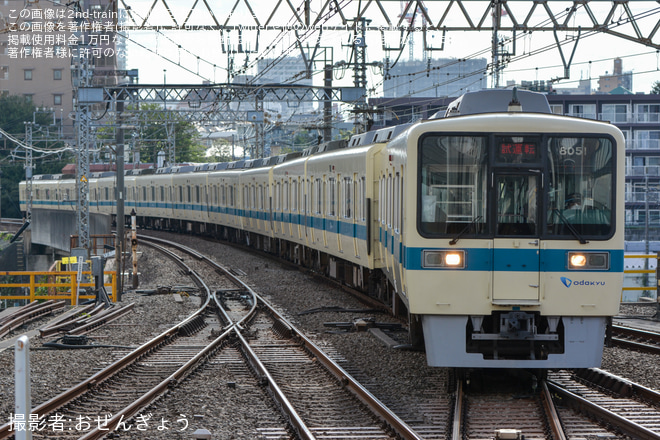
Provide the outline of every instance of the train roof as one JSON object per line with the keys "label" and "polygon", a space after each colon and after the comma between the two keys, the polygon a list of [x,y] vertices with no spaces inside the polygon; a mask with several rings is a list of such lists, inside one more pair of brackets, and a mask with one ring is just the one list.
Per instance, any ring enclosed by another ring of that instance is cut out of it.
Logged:
{"label": "train roof", "polygon": [[446,111],[441,111],[434,114],[430,119],[437,119],[456,116],[515,111],[530,113],[551,113],[549,104],[545,95],[541,93],[514,89],[500,89],[484,90],[466,93],[450,103]]}
{"label": "train roof", "polygon": [[394,126],[387,127],[352,136],[349,142],[349,147],[357,147],[357,146],[388,142],[413,124],[402,124]]}

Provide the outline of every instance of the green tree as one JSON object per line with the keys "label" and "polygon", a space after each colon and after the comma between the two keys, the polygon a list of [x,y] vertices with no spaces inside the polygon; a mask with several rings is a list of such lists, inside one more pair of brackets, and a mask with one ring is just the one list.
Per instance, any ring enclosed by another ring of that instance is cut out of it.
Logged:
{"label": "green tree", "polygon": [[[205,152],[205,148],[200,141],[200,136],[198,131],[194,124],[185,120],[175,112],[171,112],[170,115],[174,115],[175,119],[174,136],[175,134],[175,159],[177,163],[190,162],[206,162]],[[144,163],[154,163],[157,159],[157,155],[160,150],[167,154],[168,149],[167,128],[165,123],[159,121],[157,116],[154,115],[149,122],[141,127],[137,140],[140,153],[140,161]],[[158,104],[152,103],[150,104],[141,104],[140,111],[154,111],[154,114],[163,108]]]}
{"label": "green tree", "polygon": [[[2,174],[0,178],[0,204],[2,217],[21,218],[19,203],[18,183],[25,179],[25,173],[24,150],[2,135],[0,139],[0,170]],[[33,145],[55,149],[63,147],[61,143],[47,143],[38,141],[42,136],[36,127],[40,125],[48,125],[51,121],[47,114],[41,113],[34,114],[36,108],[30,100],[22,96],[9,95],[0,97],[0,128],[6,132],[21,140],[25,138],[25,122],[36,122],[33,132]],[[33,174],[60,173],[63,166],[72,160],[72,155],[47,156],[42,158],[41,154],[33,153],[33,160],[35,167]]]}
{"label": "green tree", "polygon": [[656,81],[653,85],[653,86],[650,93],[653,94],[660,94],[660,81]]}

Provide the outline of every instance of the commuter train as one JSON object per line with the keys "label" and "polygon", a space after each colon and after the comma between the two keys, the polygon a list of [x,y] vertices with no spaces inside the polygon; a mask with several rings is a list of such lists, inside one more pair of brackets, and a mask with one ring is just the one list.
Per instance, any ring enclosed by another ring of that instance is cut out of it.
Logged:
{"label": "commuter train", "polygon": [[[301,153],[261,159],[125,173],[125,212],[135,209],[140,226],[209,235],[243,243],[313,269],[382,301],[396,314],[408,316],[411,343],[423,343],[431,366],[491,368],[571,368],[600,366],[607,325],[618,310],[623,278],[624,197],[624,137],[616,127],[607,123],[552,114],[543,94],[505,90],[490,90],[462,95],[442,113],[410,125],[387,128],[354,136],[348,141],[324,144]],[[76,187],[74,179],[35,178],[33,185],[33,209],[71,209]],[[97,174],[89,179],[91,213],[114,214],[116,194],[114,175]],[[21,186],[21,206],[25,206],[25,186]]]}

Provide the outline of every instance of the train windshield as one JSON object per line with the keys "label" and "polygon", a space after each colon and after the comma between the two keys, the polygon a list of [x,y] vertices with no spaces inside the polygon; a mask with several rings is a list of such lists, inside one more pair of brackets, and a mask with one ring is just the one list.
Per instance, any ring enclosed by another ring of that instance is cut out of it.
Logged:
{"label": "train windshield", "polygon": [[567,236],[578,234],[582,236],[609,236],[612,232],[612,210],[614,174],[613,155],[613,146],[611,140],[606,138],[566,137],[553,137],[548,140],[549,179],[547,217],[547,234]]}
{"label": "train windshield", "polygon": [[549,135],[501,136],[432,134],[422,137],[419,146],[418,227],[420,234],[427,237],[470,236],[543,236],[549,239],[586,238],[594,239],[607,238],[613,233],[612,217],[614,197],[614,147],[611,138]]}
{"label": "train windshield", "polygon": [[484,136],[427,136],[421,142],[420,150],[421,162],[421,202],[420,231],[423,235],[440,235],[461,233],[468,224],[473,230],[468,232],[479,234],[486,231],[488,138]]}

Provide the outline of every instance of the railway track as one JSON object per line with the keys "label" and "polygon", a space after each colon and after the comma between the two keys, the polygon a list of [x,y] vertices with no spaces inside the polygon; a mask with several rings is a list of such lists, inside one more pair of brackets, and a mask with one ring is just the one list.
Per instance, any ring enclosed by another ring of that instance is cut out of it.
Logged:
{"label": "railway track", "polygon": [[50,301],[39,302],[35,301],[10,312],[0,319],[0,338],[3,338],[12,331],[18,329],[24,325],[51,315],[65,307],[65,301],[60,301],[48,300]]}
{"label": "railway track", "polygon": [[[257,312],[233,327],[237,346],[260,381],[265,385],[284,417],[290,421],[290,427],[298,438],[313,439],[320,435],[324,438],[393,438],[416,439],[421,438],[411,428],[380,402],[338,364],[332,360],[262,298],[254,293],[254,300],[258,303]],[[247,292],[240,290],[219,291],[219,302],[227,307],[227,316],[231,320],[245,301],[252,303]],[[271,431],[268,436],[285,436],[285,431]],[[219,271],[223,269],[212,261],[200,256]]]}
{"label": "railway track", "polygon": [[[269,438],[290,438],[292,433],[296,438],[350,438],[358,435],[370,438],[420,438],[405,424],[281,316],[239,280],[225,273],[235,285],[229,288],[225,282],[215,283],[217,295],[183,259],[205,260],[204,256],[188,253],[187,257],[162,249],[175,259],[195,281],[205,299],[201,308],[188,318],[71,389],[33,409],[42,427],[54,420],[58,423],[57,438],[101,439],[110,432],[117,434],[131,426],[139,412],[179,384],[201,365],[233,365],[233,370],[240,369],[238,359],[242,359],[244,374],[251,371],[260,387],[265,388],[281,412],[279,422],[263,428],[261,433]],[[8,424],[0,427],[0,439],[13,435]],[[206,259],[211,268],[209,273],[221,272],[222,268]],[[33,433],[34,438],[53,437],[38,431]],[[277,416],[271,416],[270,421],[277,420]]]}
{"label": "railway track", "polygon": [[660,333],[618,325],[612,325],[612,342],[620,347],[656,354],[660,354]]}
{"label": "railway track", "polygon": [[[585,369],[583,370],[550,372],[548,376],[548,384],[550,391],[560,399],[564,414],[568,408],[588,416],[593,421],[598,421],[599,427],[593,426],[590,435],[602,437],[626,436],[636,439],[660,439],[660,393],[597,369]],[[579,423],[565,423],[565,432],[571,437],[584,436],[585,426]],[[608,426],[610,430],[606,431],[601,426]],[[565,420],[571,420],[567,416]]]}

